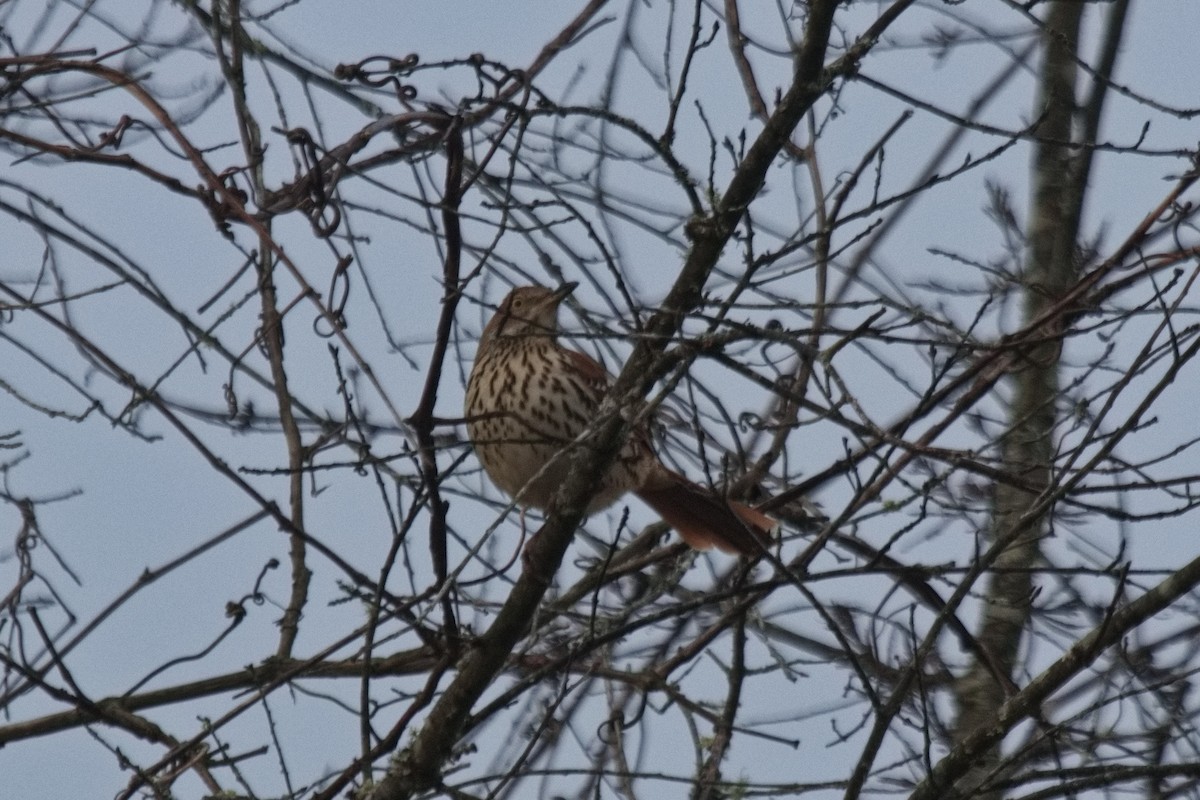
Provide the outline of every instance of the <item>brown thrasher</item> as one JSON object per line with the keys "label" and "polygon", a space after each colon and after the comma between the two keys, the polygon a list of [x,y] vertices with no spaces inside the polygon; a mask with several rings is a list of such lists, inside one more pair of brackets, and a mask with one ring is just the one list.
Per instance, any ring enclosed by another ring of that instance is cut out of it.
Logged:
{"label": "brown thrasher", "polygon": [[[495,484],[523,507],[548,508],[561,481],[566,461],[550,462],[594,421],[612,378],[594,359],[559,345],[557,315],[560,303],[578,284],[570,283],[558,290],[533,285],[516,288],[507,296],[483,330],[467,387],[465,407],[469,437],[485,470]],[[589,513],[609,506],[630,491],[652,507],[693,548],[705,550],[715,546],[724,552],[757,555],[770,545],[775,521],[753,508],[728,500],[668,469],[654,453],[645,427],[637,427],[601,481],[587,509]]]}

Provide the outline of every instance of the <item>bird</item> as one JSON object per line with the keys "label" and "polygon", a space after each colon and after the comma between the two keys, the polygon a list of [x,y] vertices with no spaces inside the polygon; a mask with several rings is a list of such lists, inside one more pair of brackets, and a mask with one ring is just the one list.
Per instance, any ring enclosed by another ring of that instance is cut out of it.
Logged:
{"label": "bird", "polygon": [[[557,290],[535,284],[512,289],[483,329],[466,388],[465,413],[468,435],[478,459],[493,483],[523,508],[549,509],[563,474],[551,462],[594,421],[613,378],[598,361],[558,343],[558,308],[579,284],[570,281]],[[777,523],[766,514],[695,483],[664,465],[654,452],[646,425],[637,425],[602,478],[586,510],[589,514],[608,507],[630,492],[652,508],[687,544],[698,550],[716,549],[730,554],[758,556],[771,546]]]}

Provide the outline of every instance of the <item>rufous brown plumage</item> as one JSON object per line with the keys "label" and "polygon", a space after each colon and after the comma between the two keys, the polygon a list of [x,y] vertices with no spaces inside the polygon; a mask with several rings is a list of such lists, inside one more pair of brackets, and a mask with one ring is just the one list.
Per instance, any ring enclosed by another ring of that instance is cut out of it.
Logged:
{"label": "rufous brown plumage", "polygon": [[[517,287],[505,298],[483,331],[467,388],[465,408],[469,436],[479,460],[492,481],[521,506],[547,509],[562,479],[563,459],[545,468],[594,421],[612,379],[603,367],[589,356],[564,347],[558,341],[557,309],[576,284],[568,284],[558,291],[539,286]],[[636,428],[597,487],[587,511],[592,512],[608,507],[628,492],[641,498],[692,547],[703,550],[715,547],[726,552],[755,556],[771,545],[775,522],[763,513],[690,481],[665,466],[653,452],[647,430]]]}

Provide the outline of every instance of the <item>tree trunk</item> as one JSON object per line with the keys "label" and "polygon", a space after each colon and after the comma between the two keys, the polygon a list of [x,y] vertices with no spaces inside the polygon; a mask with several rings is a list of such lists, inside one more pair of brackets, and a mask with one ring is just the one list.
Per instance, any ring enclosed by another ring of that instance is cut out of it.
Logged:
{"label": "tree trunk", "polygon": [[[1051,486],[1061,341],[1049,340],[1032,347],[1015,375],[1008,431],[1002,443],[1003,474],[1007,477],[995,486],[991,536],[1009,543],[996,559],[985,594],[979,640],[1005,674],[1016,678],[1023,635],[1031,619],[1034,569],[1041,558],[1041,540],[1051,524],[1050,515],[1030,516],[1038,497]],[[1065,0],[1050,6],[1043,35],[1045,40],[1038,104],[1033,112],[1042,119],[1036,130],[1033,184],[1023,285],[1025,321],[1037,318],[1076,278],[1076,240],[1085,188],[1084,170],[1071,146],[1076,118],[1077,37],[1084,4]],[[954,732],[955,744],[976,729],[990,722],[1006,694],[989,665],[975,661],[956,687],[960,712]],[[985,788],[1001,760],[998,748],[974,766],[964,780],[967,788],[978,788],[980,798],[999,797],[1000,791]]]}

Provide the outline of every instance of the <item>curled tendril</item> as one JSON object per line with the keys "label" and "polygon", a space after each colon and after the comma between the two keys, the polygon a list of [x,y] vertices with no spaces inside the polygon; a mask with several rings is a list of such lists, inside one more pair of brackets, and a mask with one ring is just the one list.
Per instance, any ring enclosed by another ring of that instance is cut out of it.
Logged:
{"label": "curled tendril", "polygon": [[[318,336],[324,338],[330,338],[339,331],[347,328],[348,324],[344,312],[345,307],[348,301],[351,285],[349,279],[348,270],[353,261],[353,257],[348,255],[339,259],[338,263],[331,277],[328,295],[330,302],[327,315],[321,315],[314,319],[313,326],[314,333]],[[329,323],[329,329],[325,328],[325,323]]]}
{"label": "curled tendril", "polygon": [[262,593],[261,588],[262,583],[268,572],[277,569],[280,563],[277,558],[271,558],[265,564],[257,577],[251,597],[251,598],[256,605],[262,605],[265,600]]}
{"label": "curled tendril", "polygon": [[[339,207],[335,204],[327,204],[314,207],[309,215],[309,220],[315,234],[320,238],[330,238],[340,226],[342,217]],[[329,211],[329,217],[326,221],[325,212]]]}
{"label": "curled tendril", "polygon": [[401,58],[386,56],[372,56],[352,64],[339,64],[334,71],[334,76],[340,80],[357,82],[367,86],[376,87],[393,86],[400,102],[411,101],[417,97],[417,88],[402,82],[400,78],[410,73],[419,63],[419,56],[413,52]]}
{"label": "curled tendril", "polygon": [[33,524],[27,524],[22,527],[21,531],[16,540],[16,548],[22,555],[31,552],[37,548],[39,544],[40,538],[36,522]]}
{"label": "curled tendril", "polygon": [[309,177],[304,184],[308,193],[307,216],[315,235],[319,238],[328,239],[338,230],[342,219],[342,213],[338,205],[330,201],[325,173],[317,146],[310,133],[303,126],[285,131],[285,137],[289,144],[297,150],[305,172]]}
{"label": "curled tendril", "polygon": [[632,729],[641,722],[649,702],[648,693],[642,693],[637,711],[633,716],[627,719],[622,711],[618,710],[605,721],[598,726],[597,737],[602,743],[611,744],[614,740],[610,740],[610,736],[617,731],[627,731]]}
{"label": "curled tendril", "polygon": [[1159,221],[1165,224],[1185,218],[1190,215],[1193,205],[1190,201],[1174,201],[1163,213]]}
{"label": "curled tendril", "polygon": [[767,427],[761,416],[753,412],[747,411],[740,414],[738,420],[739,430],[744,433],[751,431],[764,431]]}
{"label": "curled tendril", "polygon": [[[511,81],[520,84],[528,83],[528,76],[525,70],[518,68],[511,68],[502,63],[488,60],[484,54],[476,52],[471,54],[465,59],[464,63],[474,69],[479,79],[490,84],[496,91]],[[484,70],[491,67],[491,72]]]}

